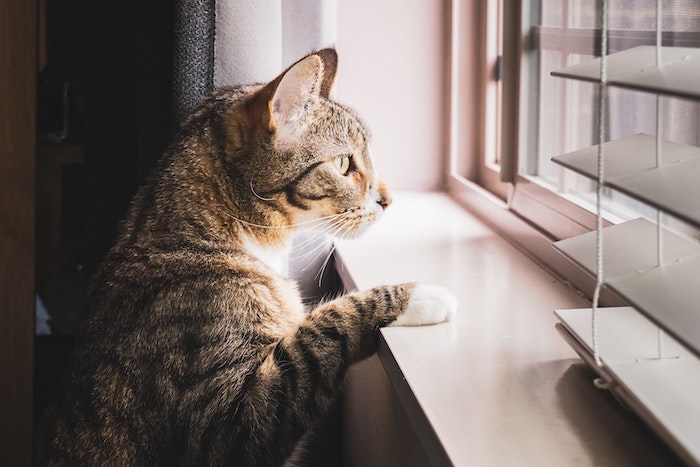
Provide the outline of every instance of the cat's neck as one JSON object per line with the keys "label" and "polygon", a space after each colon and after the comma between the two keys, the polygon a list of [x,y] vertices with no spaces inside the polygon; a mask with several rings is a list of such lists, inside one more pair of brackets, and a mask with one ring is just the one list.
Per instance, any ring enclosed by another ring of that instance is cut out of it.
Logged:
{"label": "cat's neck", "polygon": [[243,247],[247,252],[265,264],[278,274],[284,277],[289,277],[289,260],[291,248],[291,243],[286,244],[279,246],[267,246],[261,245],[255,240],[243,234]]}
{"label": "cat's neck", "polygon": [[130,218],[131,230],[145,230],[171,233],[177,232],[181,235],[236,247],[243,247],[278,271],[287,271],[279,265],[287,261],[279,258],[289,252],[287,244],[291,244],[292,229],[285,228],[286,219],[284,215],[259,204],[256,197],[244,189],[237,193],[226,176],[225,168],[214,158],[199,157],[195,154],[185,153],[173,158],[164,160],[151,185],[142,189],[134,205]]}

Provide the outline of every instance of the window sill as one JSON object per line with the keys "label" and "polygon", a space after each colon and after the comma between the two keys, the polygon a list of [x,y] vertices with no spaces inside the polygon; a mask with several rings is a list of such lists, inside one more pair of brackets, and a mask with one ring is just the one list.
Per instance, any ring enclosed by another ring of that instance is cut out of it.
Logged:
{"label": "window sill", "polygon": [[380,284],[414,281],[443,285],[458,296],[459,312],[452,322],[424,328],[383,328],[379,356],[391,386],[429,458],[436,465],[670,465],[676,457],[637,418],[620,408],[609,394],[593,387],[593,374],[555,330],[556,319],[553,309],[589,307],[586,301],[442,193],[398,193],[384,219],[359,240],[337,242],[338,270],[348,287],[364,289]]}

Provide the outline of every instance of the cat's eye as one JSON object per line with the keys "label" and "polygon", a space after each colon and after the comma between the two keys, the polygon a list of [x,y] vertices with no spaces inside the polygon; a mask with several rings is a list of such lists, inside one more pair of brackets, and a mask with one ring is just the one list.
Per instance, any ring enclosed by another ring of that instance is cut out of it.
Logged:
{"label": "cat's eye", "polygon": [[349,171],[351,166],[351,156],[340,156],[334,159],[334,164],[337,169],[342,175],[346,175]]}

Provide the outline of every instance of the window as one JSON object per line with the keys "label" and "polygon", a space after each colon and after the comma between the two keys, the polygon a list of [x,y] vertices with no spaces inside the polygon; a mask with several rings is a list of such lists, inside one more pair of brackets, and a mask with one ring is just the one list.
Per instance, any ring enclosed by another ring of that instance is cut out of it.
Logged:
{"label": "window", "polygon": [[[594,300],[592,310],[559,310],[560,331],[582,357],[600,373],[601,385],[612,390],[629,404],[690,464],[700,463],[700,446],[696,441],[700,408],[695,397],[684,393],[684,388],[700,387],[700,314],[697,309],[700,286],[700,183],[700,99],[700,10],[695,0],[532,0],[498,5],[498,21],[487,21],[481,36],[502,54],[498,99],[489,98],[492,75],[482,72],[481,90],[484,120],[478,136],[482,150],[471,162],[478,170],[458,170],[470,163],[454,164],[450,187],[455,196],[464,198],[464,186],[471,183],[495,193],[505,201],[501,208],[532,225],[573,263],[570,269],[559,267],[546,248],[533,249],[510,231],[513,240]],[[581,278],[588,274],[612,294],[598,302],[599,288]],[[500,126],[498,144],[492,145],[493,132],[488,130],[494,113]],[[499,173],[497,182],[485,175],[489,166]],[[466,157],[457,144],[451,153],[454,159]],[[487,53],[481,65],[488,71],[491,55]],[[599,304],[613,302],[624,307],[604,308]],[[490,6],[481,16],[490,19]],[[499,148],[496,159],[489,147]],[[454,132],[463,127],[452,122]],[[453,106],[464,104],[453,97]]]}
{"label": "window", "polygon": [[[597,139],[598,87],[594,81],[562,79],[551,74],[565,67],[589,62],[600,55],[600,2],[593,0],[533,0],[518,2],[490,2],[486,5],[465,5],[461,2],[452,2],[453,35],[452,39],[451,156],[450,189],[459,191],[462,184],[472,184],[486,189],[504,201],[508,209],[537,227],[551,239],[558,240],[595,230],[595,182],[552,161],[552,157],[595,145]],[[605,130],[605,140],[614,140],[641,133],[656,137],[657,106],[662,138],[671,143],[700,146],[700,101],[668,94],[641,92],[622,87],[610,87],[606,101],[609,113]],[[656,0],[609,0],[608,52],[613,53],[656,42]],[[661,38],[665,47],[700,47],[700,10],[693,0],[665,1]],[[656,220],[656,209],[606,185],[604,192],[605,225],[611,225],[640,216]],[[673,216],[664,216],[662,222],[681,235],[699,238],[698,229]],[[459,45],[469,41],[485,42],[483,57],[470,56],[468,48]]]}
{"label": "window", "polygon": [[[504,9],[502,0],[491,2],[479,2],[467,3],[456,1],[451,2],[452,14],[452,35],[451,106],[450,151],[453,156],[450,163],[451,176],[463,182],[473,181],[488,188],[502,199],[506,200],[507,192],[501,180],[509,160],[502,160],[502,154],[509,149],[503,134],[504,126],[503,100],[509,96],[503,86],[505,37],[503,33],[506,17],[511,18],[510,10]],[[479,57],[473,56],[474,49],[465,44],[484,43],[483,56]]]}
{"label": "window", "polygon": [[[520,152],[519,171],[521,177],[591,211],[594,204],[595,183],[552,162],[552,157],[596,144],[598,88],[595,83],[562,79],[550,73],[568,66],[587,62],[600,55],[600,22],[596,1],[561,1],[545,0],[530,11],[531,24],[525,26],[527,44],[524,60],[526,67],[522,81],[530,84],[525,107],[529,112],[521,115],[523,140]],[[643,45],[654,45],[656,41],[656,0],[633,1],[618,0],[609,2],[608,52],[613,53]],[[608,93],[607,139],[614,140],[640,133],[656,135],[657,95],[612,86]],[[700,144],[700,102],[692,100],[661,95],[659,102],[662,121],[670,123],[663,126],[662,138],[676,143],[695,145]],[[663,42],[665,46],[700,47],[700,13],[694,0],[672,1],[663,16]],[[606,218],[615,223],[641,215],[655,217],[654,211],[620,193],[606,188],[605,193]],[[558,238],[556,226],[545,226]],[[573,211],[572,220],[581,215],[580,211]],[[585,225],[590,225],[590,220],[579,220]]]}

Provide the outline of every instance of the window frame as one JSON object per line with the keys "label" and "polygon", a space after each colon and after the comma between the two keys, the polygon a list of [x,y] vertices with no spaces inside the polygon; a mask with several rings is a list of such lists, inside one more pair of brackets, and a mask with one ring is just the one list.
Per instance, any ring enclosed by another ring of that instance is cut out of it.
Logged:
{"label": "window frame", "polygon": [[[556,253],[551,242],[597,230],[597,214],[569,196],[549,189],[546,182],[541,182],[530,176],[520,174],[519,156],[539,153],[528,146],[531,141],[519,133],[518,120],[524,118],[539,125],[538,117],[532,118],[540,112],[532,103],[539,101],[538,93],[529,92],[532,84],[527,81],[535,73],[520,74],[520,58],[523,53],[535,53],[540,49],[534,41],[551,40],[554,47],[563,46],[562,41],[556,41],[555,34],[570,33],[591,39],[591,48],[583,48],[571,53],[600,56],[600,49],[595,49],[601,34],[599,29],[580,30],[544,28],[535,28],[535,36],[523,34],[533,12],[529,2],[512,2],[523,7],[518,13],[517,28],[513,27],[514,19],[504,15],[504,69],[510,64],[512,72],[504,74],[502,106],[517,104],[518,110],[511,113],[503,112],[502,155],[506,170],[501,169],[495,191],[490,184],[494,182],[476,170],[477,177],[468,179],[453,171],[449,177],[448,192],[537,262],[559,277],[562,284],[571,286],[591,301],[596,278],[572,262],[582,260],[568,253]],[[558,313],[560,321],[557,327],[586,363],[597,371],[617,395],[622,394],[630,409],[638,414],[678,454],[685,459],[696,459],[685,450],[687,445],[668,429],[676,424],[665,418],[656,418],[659,409],[636,398],[638,389],[646,386],[631,378],[606,372],[607,365],[598,364],[595,331],[590,339],[574,337],[568,320]],[[656,31],[632,31],[612,30],[608,36],[608,52],[613,53],[639,44],[640,40],[656,41]],[[593,304],[589,320],[579,326],[577,336],[586,336],[595,325],[595,311],[598,307],[627,306],[631,305],[603,285],[599,302]],[[665,33],[661,34],[664,46],[700,47],[700,32]],[[662,338],[669,329],[662,320],[635,306],[634,315],[649,319],[657,329],[658,360],[669,357],[662,357]],[[497,199],[490,194],[504,189],[508,196]],[[668,221],[660,221],[666,214],[657,214],[657,223],[665,228]],[[662,251],[661,234],[657,233],[657,251]],[[604,228],[618,221],[611,218],[602,223]],[[677,340],[687,350],[697,353],[692,347]],[[452,152],[451,158],[465,157],[462,153]],[[488,155],[483,153],[478,155],[482,165]],[[486,86],[487,75],[482,73],[482,86]],[[659,124],[657,119],[656,133],[662,135]],[[507,138],[517,143],[507,147]],[[480,138],[488,138],[486,132],[482,131]],[[565,259],[562,254],[568,254],[573,260]],[[596,241],[596,248],[601,248],[602,242]],[[489,105],[484,98],[479,105]],[[657,97],[657,114],[661,108]],[[694,239],[697,243],[697,231],[693,231]],[[470,26],[480,27],[477,20]],[[614,387],[624,388],[619,394]],[[461,104],[453,98],[452,105]],[[589,235],[587,249],[591,252]],[[461,128],[453,123],[451,129]],[[461,86],[460,82],[453,82],[454,86]],[[476,64],[485,69],[487,64]],[[654,376],[665,374],[657,371]],[[587,253],[587,261],[593,254]],[[631,294],[630,302],[636,302]],[[507,0],[503,0],[504,4],[511,5]],[[591,269],[590,261],[585,268]],[[578,313],[583,310],[568,310]],[[530,125],[524,132],[532,130]],[[490,35],[482,33],[486,39]]]}
{"label": "window frame", "polygon": [[[521,54],[535,52],[530,37],[524,34],[524,22],[534,14],[528,2],[500,0],[476,12],[478,20],[466,25],[464,15],[453,16],[452,55],[452,69],[459,69],[455,62],[465,58],[455,43],[461,39],[460,28],[466,27],[483,29],[480,34],[484,42],[481,63],[475,64],[482,82],[470,84],[482,88],[475,93],[481,97],[471,112],[482,112],[481,133],[475,136],[482,140],[474,146],[482,148],[481,154],[459,152],[459,147],[452,146],[452,160],[468,157],[477,158],[476,168],[466,174],[459,171],[453,161],[448,185],[454,193],[456,185],[474,183],[501,199],[513,213],[529,221],[554,241],[587,232],[595,228],[596,218],[595,214],[542,186],[534,179],[518,174],[520,154],[528,151],[526,139],[521,136],[519,126],[522,118],[532,118],[532,112],[538,112],[527,100],[533,93],[528,91],[530,83],[521,81]],[[489,141],[487,107],[508,105],[509,112],[499,112],[500,130],[496,132],[499,141]],[[493,64],[496,59],[492,50],[499,50],[502,54],[501,94],[494,98],[488,88],[493,87]],[[453,75],[451,85],[453,94],[459,94],[466,86]],[[466,127],[465,123],[454,124],[459,113],[452,111],[452,133]],[[496,157],[500,160],[500,166],[489,163]],[[491,9],[500,9],[503,15],[499,17]],[[502,48],[492,42],[502,40]],[[452,100],[452,106],[461,105],[459,101]]]}
{"label": "window frame", "polygon": [[[592,291],[596,279],[552,249],[552,242],[596,230],[596,214],[541,185],[532,179],[518,173],[520,154],[526,150],[526,139],[520,132],[520,122],[524,112],[536,112],[528,102],[530,83],[521,80],[521,55],[534,50],[525,28],[533,15],[539,14],[537,5],[518,0],[499,0],[501,11],[500,24],[493,22],[494,16],[482,2],[466,5],[458,0],[450,1],[449,97],[449,159],[446,189],[453,198],[497,231],[536,262],[579,291]],[[500,105],[508,105],[510,111],[501,113],[499,143],[490,147],[500,147],[500,167],[487,162],[493,155],[487,153],[487,134],[484,109],[490,104],[486,90],[492,77],[493,57],[487,44],[495,35],[488,30],[496,26],[502,31],[502,87]],[[625,305],[624,301],[608,290],[603,290],[600,303],[610,306]],[[469,74],[461,73],[465,69],[471,70]]]}
{"label": "window frame", "polygon": [[[467,3],[451,0],[449,4],[450,34],[448,44],[449,83],[447,100],[449,104],[448,127],[449,147],[445,186],[447,193],[539,264],[590,300],[594,291],[595,278],[565,258],[552,247],[551,243],[596,230],[597,216],[592,208],[571,196],[554,191],[536,178],[519,174],[520,157],[533,149],[528,147],[527,130],[521,132],[520,122],[523,118],[536,123],[538,97],[532,90],[537,84],[521,78],[521,67],[534,66],[532,59],[520,60],[524,53],[537,53],[537,40],[551,40],[552,28],[539,27],[541,35],[534,39],[527,29],[540,14],[538,2],[499,0],[503,14],[498,25],[503,32],[502,87],[500,105],[509,107],[507,112],[501,112],[500,151],[501,166],[497,167],[487,163],[489,158],[484,108],[489,104],[486,91],[493,67],[493,56],[488,53],[487,42],[495,37],[487,31],[495,26],[492,20],[490,24],[488,7],[480,2]],[[651,40],[656,31],[612,30],[609,46],[611,52],[639,43],[640,38]],[[663,32],[662,37],[664,45],[699,47],[700,32]],[[604,287],[600,302],[600,306],[626,306],[626,302]],[[591,39],[591,46],[579,51],[588,54],[596,50],[595,40],[601,38],[599,29],[589,29],[584,36]],[[604,217],[603,228],[620,221],[614,217]],[[582,35],[582,30],[573,28],[571,34]],[[523,73],[524,79],[532,75]]]}

